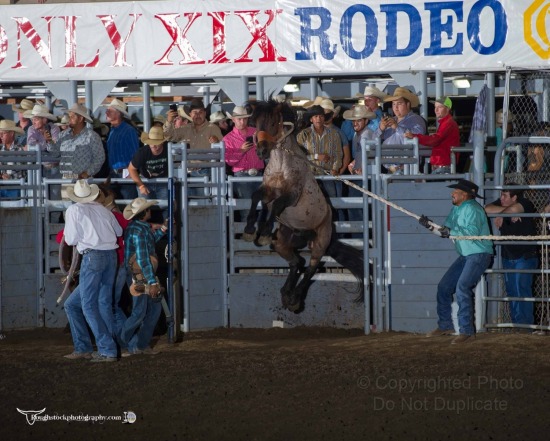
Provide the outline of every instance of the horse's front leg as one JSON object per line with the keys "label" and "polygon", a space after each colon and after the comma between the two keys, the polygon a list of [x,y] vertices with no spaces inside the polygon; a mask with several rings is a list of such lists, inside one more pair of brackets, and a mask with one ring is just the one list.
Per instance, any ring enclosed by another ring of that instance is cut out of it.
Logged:
{"label": "horse's front leg", "polygon": [[294,312],[298,312],[302,309],[305,298],[310,285],[311,285],[311,280],[317,271],[321,266],[321,260],[312,258],[309,265],[303,273],[302,279],[298,285],[289,294],[288,304],[287,306],[288,310]]}
{"label": "horse's front leg", "polygon": [[[252,194],[251,205],[247,218],[247,221],[242,238],[246,241],[251,242],[256,239],[256,231],[255,224],[258,218],[257,204],[262,200],[263,200],[265,192],[263,186],[261,186]],[[262,213],[267,210],[262,202]],[[265,217],[265,214],[262,214],[262,217]]]}
{"label": "horse's front leg", "polygon": [[276,220],[287,207],[295,205],[298,196],[294,193],[286,193],[274,198],[267,220],[259,225],[259,236],[257,241],[259,245],[268,245],[272,243],[271,239],[273,227]]}
{"label": "horse's front leg", "polygon": [[274,250],[284,259],[289,263],[289,273],[285,282],[280,291],[282,304],[283,308],[288,308],[291,301],[291,297],[305,265],[305,259],[298,254],[291,241],[292,231],[288,227],[281,225],[277,232],[277,239],[274,245]]}

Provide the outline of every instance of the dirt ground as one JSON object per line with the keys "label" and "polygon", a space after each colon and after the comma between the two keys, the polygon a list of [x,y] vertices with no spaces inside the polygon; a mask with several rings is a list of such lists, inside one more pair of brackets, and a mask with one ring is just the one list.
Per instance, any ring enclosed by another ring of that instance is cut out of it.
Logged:
{"label": "dirt ground", "polygon": [[[550,425],[546,407],[550,400],[550,338],[521,334],[483,333],[472,342],[459,346],[450,346],[450,337],[427,339],[420,335],[400,333],[363,334],[361,330],[350,331],[320,328],[296,328],[292,329],[224,329],[186,334],[182,342],[169,345],[164,337],[159,338],[155,347],[162,352],[154,356],[133,356],[114,363],[93,364],[87,361],[69,361],[61,356],[72,351],[71,337],[60,330],[9,331],[0,343],[0,440],[7,440],[311,440],[514,440],[547,439]],[[30,425],[18,410],[45,410],[40,416],[50,418]],[[91,421],[99,415],[113,418],[106,421]]]}

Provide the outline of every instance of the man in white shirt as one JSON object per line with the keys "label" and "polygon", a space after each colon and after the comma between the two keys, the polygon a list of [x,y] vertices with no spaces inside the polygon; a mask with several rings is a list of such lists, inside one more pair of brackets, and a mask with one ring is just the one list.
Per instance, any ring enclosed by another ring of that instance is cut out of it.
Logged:
{"label": "man in white shirt", "polygon": [[[65,242],[69,245],[76,246],[78,251],[82,256],[79,285],[64,304],[70,325],[75,351],[65,357],[69,359],[89,359],[93,362],[104,362],[117,361],[117,346],[114,339],[113,298],[113,287],[117,266],[117,237],[122,235],[122,229],[114,215],[97,200],[100,193],[98,186],[94,184],[89,184],[84,180],[79,180],[74,186],[67,189],[68,198],[77,203],[67,209],[65,215]],[[88,324],[96,340],[97,352],[92,354],[93,349],[86,325]]]}

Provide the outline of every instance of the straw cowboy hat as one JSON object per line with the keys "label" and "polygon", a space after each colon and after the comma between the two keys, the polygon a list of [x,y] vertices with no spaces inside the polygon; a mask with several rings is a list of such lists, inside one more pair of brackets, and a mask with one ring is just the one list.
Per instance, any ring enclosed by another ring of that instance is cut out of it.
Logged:
{"label": "straw cowboy hat", "polygon": [[90,116],[88,110],[84,105],[78,103],[74,103],[72,107],[67,109],[63,109],[64,112],[71,112],[81,116],[89,123],[93,123],[93,120]]}
{"label": "straw cowboy hat", "polygon": [[376,114],[367,109],[366,106],[360,105],[355,105],[351,110],[344,111],[343,116],[344,119],[354,121],[354,120],[367,119],[371,120],[376,118]]}
{"label": "straw cowboy hat", "polygon": [[310,100],[305,102],[302,107],[306,109],[309,109],[314,106],[320,106],[324,98],[320,96],[318,96],[312,101]]}
{"label": "straw cowboy hat", "polygon": [[247,118],[251,117],[251,114],[248,114],[246,109],[242,106],[236,106],[233,110],[231,117],[232,119],[237,118]]}
{"label": "straw cowboy hat", "polygon": [[59,121],[53,124],[57,126],[69,125],[69,118],[67,114],[63,114]]}
{"label": "straw cowboy hat", "polygon": [[229,117],[222,111],[217,111],[211,114],[209,119],[210,123],[214,123],[229,119]]}
{"label": "straw cowboy hat", "polygon": [[485,199],[483,197],[478,194],[479,187],[474,183],[468,180],[464,179],[461,179],[455,184],[448,185],[448,188],[455,188],[463,191],[477,198]]}
{"label": "straw cowboy hat", "polygon": [[140,138],[143,144],[151,146],[151,145],[155,146],[163,144],[166,139],[164,135],[163,128],[156,126],[152,126],[148,133],[144,132],[141,134]]}
{"label": "straw cowboy hat", "polygon": [[177,110],[179,116],[188,120],[192,122],[193,120],[186,111],[185,107],[183,106],[179,106]]}
{"label": "straw cowboy hat", "polygon": [[19,105],[15,104],[16,105],[12,105],[12,110],[15,112],[22,112],[28,110],[32,110],[34,104],[31,100],[25,99],[23,99]]}
{"label": "straw cowboy hat", "polygon": [[0,123],[0,131],[9,131],[14,132],[19,134],[23,134],[24,132],[23,128],[18,127],[14,121],[10,120],[1,120]]}
{"label": "straw cowboy hat", "polygon": [[49,112],[47,107],[45,105],[35,104],[32,109],[33,110],[29,110],[25,111],[23,116],[26,118],[41,117],[46,118],[52,121],[57,121],[57,119],[54,115]]}
{"label": "straw cowboy hat", "polygon": [[418,96],[409,90],[405,88],[401,87],[397,87],[394,91],[393,96],[389,96],[384,99],[384,102],[390,102],[395,101],[401,98],[408,100],[411,104],[411,108],[418,107],[420,103]]}
{"label": "straw cowboy hat", "polygon": [[105,106],[108,108],[113,108],[113,109],[118,111],[127,117],[131,117],[130,116],[127,111],[127,105],[123,102],[120,100],[116,98],[114,98],[109,105]]}
{"label": "straw cowboy hat", "polygon": [[376,87],[370,86],[366,86],[364,92],[362,96],[365,97],[376,97],[380,99],[381,100],[385,100],[389,95],[383,92],[379,89]]}
{"label": "straw cowboy hat", "polygon": [[320,106],[325,110],[325,113],[328,113],[333,112],[333,117],[336,118],[339,113],[341,109],[341,107],[339,106],[335,107],[333,101],[327,98],[321,100]]}
{"label": "straw cowboy hat", "polygon": [[86,180],[78,180],[74,186],[68,186],[66,190],[68,198],[75,202],[84,203],[91,202],[95,200],[98,196],[100,192],[99,187],[95,184],[89,184]]}
{"label": "straw cowboy hat", "polygon": [[155,200],[148,200],[139,196],[124,208],[123,215],[126,220],[130,220],[138,214],[144,211],[150,207],[159,203]]}

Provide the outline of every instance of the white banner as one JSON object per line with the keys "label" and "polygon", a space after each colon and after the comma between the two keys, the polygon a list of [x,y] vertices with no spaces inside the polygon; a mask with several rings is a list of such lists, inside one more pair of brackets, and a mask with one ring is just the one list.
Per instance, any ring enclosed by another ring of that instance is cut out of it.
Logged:
{"label": "white banner", "polygon": [[220,0],[192,1],[23,5],[0,7],[0,81],[18,81],[159,79],[270,75],[338,75],[427,70],[458,71],[478,71],[501,70],[507,66],[533,68],[548,68],[550,57],[549,20],[550,0],[407,1],[365,2],[356,4],[340,0],[264,0],[244,2]]}

